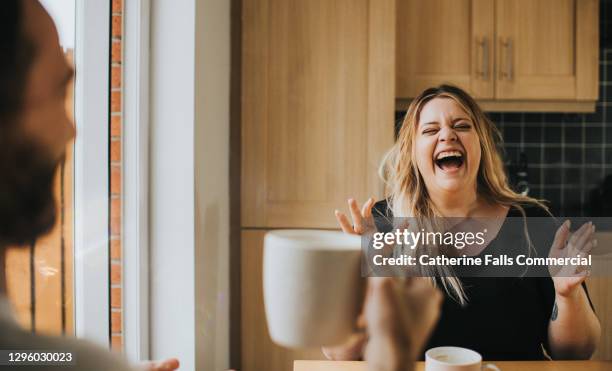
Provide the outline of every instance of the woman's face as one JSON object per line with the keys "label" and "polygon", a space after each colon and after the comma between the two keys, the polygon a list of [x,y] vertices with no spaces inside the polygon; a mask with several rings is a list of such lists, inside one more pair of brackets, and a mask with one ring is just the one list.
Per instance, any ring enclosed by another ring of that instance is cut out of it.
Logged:
{"label": "woman's face", "polygon": [[415,157],[418,168],[430,193],[443,192],[454,192],[467,189],[475,189],[476,180],[481,157],[480,141],[473,123],[466,112],[453,99],[439,97],[431,100],[424,105],[419,117],[415,139]]}

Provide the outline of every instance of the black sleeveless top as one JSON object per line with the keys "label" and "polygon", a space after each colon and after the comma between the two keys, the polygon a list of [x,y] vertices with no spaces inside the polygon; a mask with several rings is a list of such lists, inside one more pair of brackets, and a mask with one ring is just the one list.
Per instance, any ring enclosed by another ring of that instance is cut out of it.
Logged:
{"label": "black sleeveless top", "polygon": [[[480,353],[485,360],[541,360],[545,359],[542,347],[548,350],[548,327],[554,305],[555,293],[553,282],[550,277],[524,277],[520,278],[496,277],[462,277],[461,281],[467,297],[467,304],[462,306],[456,299],[445,293],[440,318],[424,350],[441,346],[457,346],[472,349]],[[388,218],[392,216],[385,200],[375,204],[373,212],[374,216]],[[528,217],[545,217],[549,216],[543,209],[526,205],[524,209]],[[518,209],[510,208],[507,217],[522,217]],[[378,229],[387,229],[378,222],[377,222]],[[583,284],[584,288],[588,298],[587,286]],[[494,239],[487,248],[495,243]],[[499,232],[503,233],[504,225]]]}

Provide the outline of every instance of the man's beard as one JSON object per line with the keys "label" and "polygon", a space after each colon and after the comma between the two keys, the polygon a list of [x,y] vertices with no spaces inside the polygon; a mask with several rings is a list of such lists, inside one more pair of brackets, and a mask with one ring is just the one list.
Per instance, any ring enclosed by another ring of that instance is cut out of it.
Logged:
{"label": "man's beard", "polygon": [[56,217],[56,206],[53,192],[54,178],[57,170],[62,161],[51,160],[51,156],[39,146],[21,141],[4,140],[0,139],[0,244],[7,245],[21,245],[31,243],[39,237],[45,234],[54,226]]}

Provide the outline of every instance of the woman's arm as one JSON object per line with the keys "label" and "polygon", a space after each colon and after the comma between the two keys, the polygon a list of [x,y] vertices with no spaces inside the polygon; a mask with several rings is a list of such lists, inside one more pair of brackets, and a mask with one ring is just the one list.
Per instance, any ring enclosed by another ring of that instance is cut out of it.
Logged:
{"label": "woman's arm", "polygon": [[592,309],[588,300],[586,293],[580,285],[568,295],[561,295],[557,292],[555,296],[555,302],[549,324],[548,334],[549,338],[550,354],[553,359],[587,359],[591,357],[599,341],[601,330],[599,321]]}
{"label": "woman's arm", "polygon": [[[575,272],[575,267],[568,267],[571,271],[563,271],[557,274],[553,278],[555,290],[555,302],[553,307],[548,330],[549,350],[553,359],[587,359],[591,357],[599,341],[601,333],[601,327],[598,319],[592,309],[582,284],[588,275],[588,271]],[[555,236],[552,249],[553,254],[565,253],[566,256],[579,254],[588,254],[597,243],[593,239],[595,229],[592,223],[587,223],[577,230],[568,241],[570,233],[570,225],[568,221],[560,227]]]}

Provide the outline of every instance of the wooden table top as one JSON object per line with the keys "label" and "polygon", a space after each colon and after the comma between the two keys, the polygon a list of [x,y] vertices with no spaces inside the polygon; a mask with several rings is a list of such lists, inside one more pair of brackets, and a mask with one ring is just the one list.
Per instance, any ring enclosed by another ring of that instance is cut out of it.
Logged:
{"label": "wooden table top", "polygon": [[[612,371],[612,361],[503,361],[501,362],[483,362],[483,364],[489,363],[493,363],[503,371]],[[294,363],[294,371],[367,371],[366,362],[356,361],[347,362],[345,361],[302,361],[296,360]],[[417,362],[415,371],[424,371],[424,362]]]}

